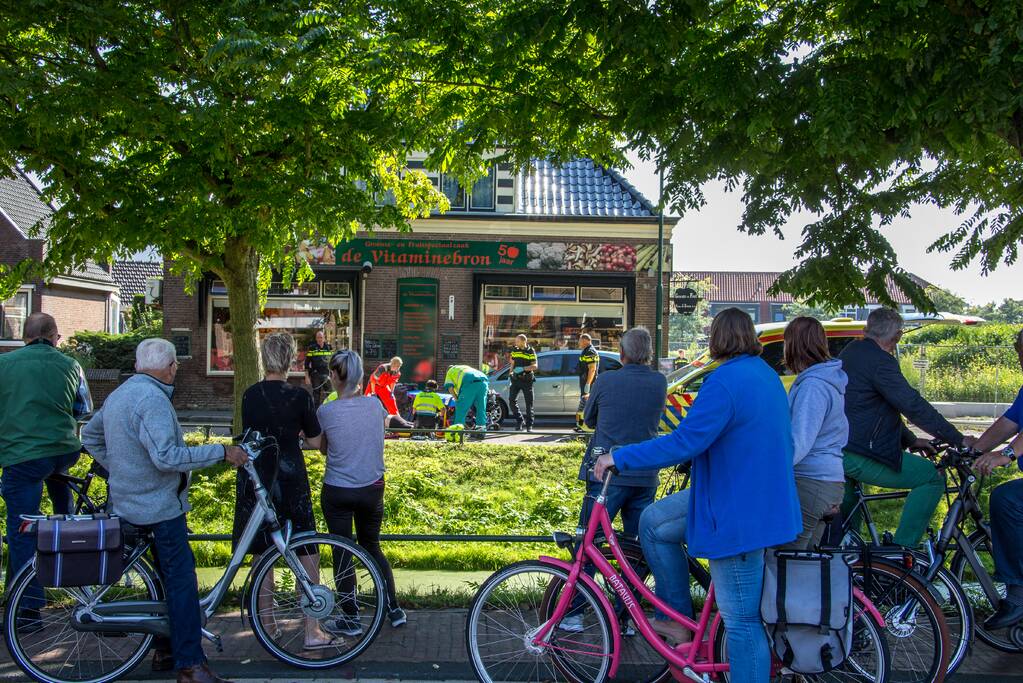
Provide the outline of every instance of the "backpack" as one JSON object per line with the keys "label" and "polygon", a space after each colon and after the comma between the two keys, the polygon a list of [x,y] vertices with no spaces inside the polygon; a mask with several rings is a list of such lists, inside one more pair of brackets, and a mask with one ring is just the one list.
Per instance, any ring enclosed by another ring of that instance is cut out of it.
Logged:
{"label": "backpack", "polygon": [[761,604],[761,615],[772,641],[773,651],[785,667],[798,674],[817,674],[827,672],[841,665],[849,654],[852,646],[852,579],[847,557],[841,554],[772,550],[766,552],[764,582]]}

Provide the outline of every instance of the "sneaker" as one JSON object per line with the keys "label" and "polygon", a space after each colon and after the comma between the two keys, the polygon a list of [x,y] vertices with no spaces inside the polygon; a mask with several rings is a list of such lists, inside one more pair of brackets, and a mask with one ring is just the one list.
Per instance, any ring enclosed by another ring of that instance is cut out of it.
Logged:
{"label": "sneaker", "polygon": [[635,637],[637,634],[637,632],[631,621],[622,627],[622,637]]}
{"label": "sneaker", "polygon": [[336,619],[323,621],[322,624],[325,629],[330,632],[350,637],[355,637],[363,634],[363,629],[357,616],[353,615],[343,615]]}
{"label": "sneaker", "polygon": [[532,426],[527,426],[526,428],[525,426],[525,431],[528,433],[532,433],[533,429]]}
{"label": "sneaker", "polygon": [[524,427],[522,423],[518,423],[517,422],[515,431],[523,431]]}
{"label": "sneaker", "polygon": [[392,627],[396,628],[405,625],[407,622],[407,616],[404,610],[398,606],[388,611],[388,618],[390,621]]}
{"label": "sneaker", "polygon": [[585,431],[585,430],[582,426],[578,425],[573,428],[573,431],[577,433],[581,433]]}
{"label": "sneaker", "polygon": [[577,614],[563,618],[558,626],[559,630],[571,633],[578,633],[584,630],[582,615]]}

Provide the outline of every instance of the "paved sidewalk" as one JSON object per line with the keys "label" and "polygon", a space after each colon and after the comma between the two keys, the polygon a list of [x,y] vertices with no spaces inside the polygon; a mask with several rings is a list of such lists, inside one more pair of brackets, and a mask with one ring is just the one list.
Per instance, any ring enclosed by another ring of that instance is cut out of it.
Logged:
{"label": "paved sidewalk", "polygon": [[[216,653],[208,643],[207,649],[212,665],[219,674],[241,681],[364,681],[400,681],[407,683],[414,681],[448,682],[476,680],[466,657],[464,629],[466,610],[410,611],[408,625],[397,630],[385,624],[378,638],[362,656],[350,665],[326,671],[315,672],[296,670],[275,660],[261,648],[237,613],[215,617],[207,627],[223,637],[224,653]],[[963,668],[952,680],[958,683],[1006,683],[1023,680],[1023,655],[1005,655],[978,643]],[[4,651],[0,661],[0,680],[26,680]],[[147,660],[128,676],[130,680],[169,680],[167,675],[152,676]]]}

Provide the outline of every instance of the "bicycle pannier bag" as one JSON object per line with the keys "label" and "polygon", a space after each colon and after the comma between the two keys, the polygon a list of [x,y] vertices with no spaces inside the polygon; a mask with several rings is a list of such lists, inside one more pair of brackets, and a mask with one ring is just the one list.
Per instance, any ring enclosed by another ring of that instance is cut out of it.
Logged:
{"label": "bicycle pannier bag", "polygon": [[66,518],[58,515],[38,522],[37,529],[37,550],[35,564],[38,581],[44,586],[55,587],[106,585],[116,583],[123,573],[123,544],[120,518],[99,514],[88,517]]}
{"label": "bicycle pannier bag", "polygon": [[786,668],[798,674],[815,674],[827,672],[842,664],[852,647],[852,586],[850,568],[843,554],[767,550],[766,554],[764,582],[761,606],[761,615],[772,641],[774,652]]}

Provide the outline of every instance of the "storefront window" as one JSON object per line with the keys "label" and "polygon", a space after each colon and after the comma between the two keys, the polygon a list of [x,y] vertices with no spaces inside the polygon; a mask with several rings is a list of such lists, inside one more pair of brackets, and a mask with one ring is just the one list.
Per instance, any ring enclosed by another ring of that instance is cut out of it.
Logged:
{"label": "storefront window", "polygon": [[579,335],[584,332],[589,333],[599,349],[617,351],[626,324],[624,303],[601,304],[483,301],[483,360],[493,367],[506,365],[517,334],[526,334],[534,348],[539,351],[576,347]]}
{"label": "storefront window", "polygon": [[576,288],[573,286],[532,286],[532,297],[535,300],[550,301],[575,301],[576,297]]}
{"label": "storefront window", "polygon": [[0,303],[0,340],[8,341],[21,340],[23,336],[24,324],[29,312],[29,292],[23,291],[17,293],[12,297]]}
{"label": "storefront window", "polygon": [[620,287],[579,287],[579,300],[585,302],[620,302],[624,300],[624,290]]}
{"label": "storefront window", "polygon": [[[274,299],[270,298],[257,324],[257,328],[260,339],[273,332],[289,332],[295,337],[298,353],[292,368],[293,373],[303,373],[306,347],[314,340],[316,331],[323,330],[327,341],[336,349],[349,347],[351,336],[351,300],[308,299],[303,300]],[[227,299],[214,298],[211,303],[210,345],[208,357],[208,371],[212,373],[228,373],[233,371],[233,350],[230,333],[225,329],[230,317]]]}
{"label": "storefront window", "polygon": [[529,300],[529,289],[527,285],[486,285],[484,289],[484,294],[485,298],[492,299]]}

